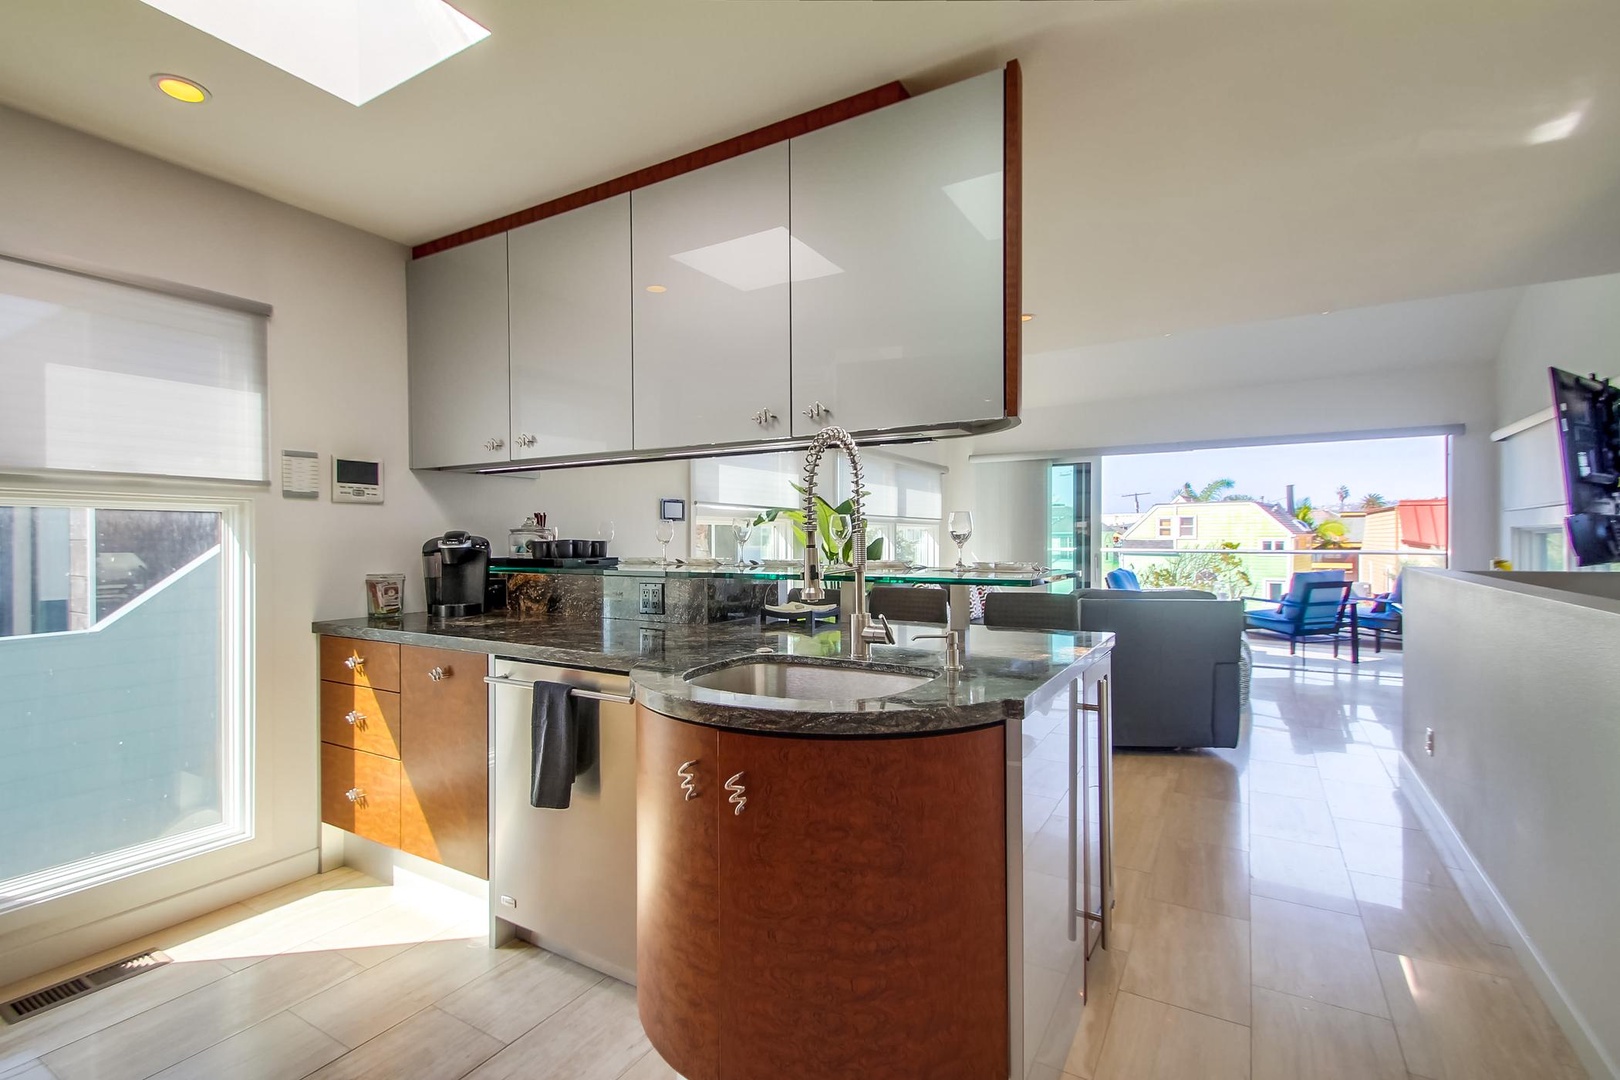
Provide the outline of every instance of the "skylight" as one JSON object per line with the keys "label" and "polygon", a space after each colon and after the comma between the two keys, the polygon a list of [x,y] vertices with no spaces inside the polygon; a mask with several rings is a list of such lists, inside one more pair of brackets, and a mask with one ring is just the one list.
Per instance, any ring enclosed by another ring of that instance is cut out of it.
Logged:
{"label": "skylight", "polygon": [[143,0],[143,2],[358,107],[489,36],[489,31],[441,0]]}
{"label": "skylight", "polygon": [[768,230],[672,255],[674,260],[741,291],[750,291],[786,283],[790,278],[789,265],[791,261],[791,281],[802,281],[842,273],[842,269],[798,239],[789,235],[786,228],[779,226]]}

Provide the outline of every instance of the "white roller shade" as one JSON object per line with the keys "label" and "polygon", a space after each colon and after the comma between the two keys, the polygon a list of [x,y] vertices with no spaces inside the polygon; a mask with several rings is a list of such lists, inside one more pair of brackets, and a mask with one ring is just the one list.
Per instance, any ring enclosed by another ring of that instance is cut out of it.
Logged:
{"label": "white roller shade", "polygon": [[0,469],[98,472],[266,482],[266,319],[263,314],[0,257]]}
{"label": "white roller shade", "polygon": [[[692,471],[692,499],[699,504],[748,507],[798,507],[803,499],[791,486],[802,481],[803,454],[799,452],[778,453],[693,460]],[[868,493],[865,509],[868,518],[940,518],[942,470],[937,466],[872,450],[862,451],[865,483]],[[820,493],[835,505],[849,496],[851,489],[848,460],[838,451],[830,451],[823,459],[821,484],[832,483],[832,488],[822,487]]]}

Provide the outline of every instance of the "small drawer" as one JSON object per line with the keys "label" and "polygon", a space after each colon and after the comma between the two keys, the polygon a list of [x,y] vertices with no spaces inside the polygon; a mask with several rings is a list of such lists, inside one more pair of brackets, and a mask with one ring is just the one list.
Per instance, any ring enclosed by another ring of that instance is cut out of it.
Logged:
{"label": "small drawer", "polygon": [[398,848],[400,839],[400,787],[401,769],[399,761],[323,742],[321,746],[321,787],[322,821],[388,847]]}
{"label": "small drawer", "polygon": [[378,690],[398,692],[400,688],[400,653],[398,644],[368,640],[323,636],[320,640],[320,676],[322,680],[365,686]]}
{"label": "small drawer", "polygon": [[322,741],[396,759],[400,757],[400,694],[360,685],[323,681],[320,685],[320,736]]}

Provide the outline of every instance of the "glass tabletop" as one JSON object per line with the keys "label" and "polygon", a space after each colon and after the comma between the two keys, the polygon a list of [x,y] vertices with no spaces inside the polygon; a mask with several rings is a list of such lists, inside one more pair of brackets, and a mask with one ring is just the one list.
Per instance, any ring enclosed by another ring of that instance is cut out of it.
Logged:
{"label": "glass tabletop", "polygon": [[[677,578],[699,578],[710,577],[745,578],[763,581],[799,580],[803,569],[728,564],[714,565],[677,562],[669,566],[622,564],[616,567],[548,568],[499,558],[491,560],[491,572],[507,574],[520,573]],[[1074,571],[1040,567],[999,571],[971,567],[961,573],[949,567],[914,567],[905,569],[883,570],[868,568],[865,579],[870,583],[1018,587],[1035,587],[1072,579],[1076,576]],[[824,567],[824,579],[833,582],[853,581],[853,571],[843,567]]]}

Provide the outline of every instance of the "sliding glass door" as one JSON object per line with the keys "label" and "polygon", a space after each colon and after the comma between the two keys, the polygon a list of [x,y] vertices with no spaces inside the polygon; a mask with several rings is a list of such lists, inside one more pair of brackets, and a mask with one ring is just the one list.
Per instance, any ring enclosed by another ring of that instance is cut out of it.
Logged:
{"label": "sliding glass door", "polygon": [[1055,570],[1075,571],[1077,576],[1072,583],[1054,587],[1054,591],[1091,588],[1093,573],[1093,463],[1084,461],[1052,465],[1050,472],[1049,494],[1048,563]]}

